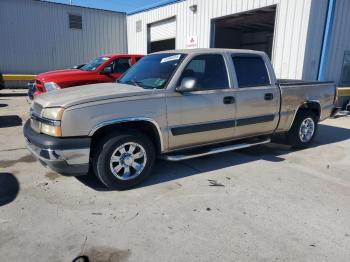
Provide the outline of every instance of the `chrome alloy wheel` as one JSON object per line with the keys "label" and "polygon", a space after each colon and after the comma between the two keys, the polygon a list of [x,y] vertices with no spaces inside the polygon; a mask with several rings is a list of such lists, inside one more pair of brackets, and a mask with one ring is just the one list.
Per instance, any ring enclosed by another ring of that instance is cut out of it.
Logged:
{"label": "chrome alloy wheel", "polygon": [[312,138],[314,134],[315,130],[315,123],[313,119],[311,118],[307,118],[302,121],[302,122],[299,129],[299,137],[302,142],[305,143],[309,142]]}
{"label": "chrome alloy wheel", "polygon": [[110,160],[110,167],[111,171],[118,179],[123,180],[128,180],[133,179],[140,175],[146,165],[147,161],[147,155],[144,147],[137,143],[133,142],[129,142],[123,144],[116,149],[113,153]]}

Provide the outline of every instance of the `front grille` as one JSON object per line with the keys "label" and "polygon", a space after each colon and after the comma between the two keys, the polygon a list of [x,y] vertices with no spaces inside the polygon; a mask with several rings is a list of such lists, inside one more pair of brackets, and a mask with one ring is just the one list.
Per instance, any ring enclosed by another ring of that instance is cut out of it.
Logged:
{"label": "front grille", "polygon": [[36,91],[36,89],[34,81],[29,81],[27,85],[28,89],[28,92],[27,93],[30,99],[33,99],[34,98],[34,94]]}

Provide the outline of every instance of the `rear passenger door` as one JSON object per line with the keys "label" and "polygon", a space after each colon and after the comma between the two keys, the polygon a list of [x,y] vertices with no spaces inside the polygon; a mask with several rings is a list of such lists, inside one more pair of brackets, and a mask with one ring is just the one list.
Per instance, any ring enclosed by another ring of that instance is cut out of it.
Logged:
{"label": "rear passenger door", "polygon": [[268,133],[274,130],[277,126],[279,118],[279,106],[280,96],[278,87],[272,82],[267,69],[265,58],[256,54],[232,54],[231,57],[236,75],[238,87],[236,94],[236,121],[235,136],[241,138],[261,134]]}
{"label": "rear passenger door", "polygon": [[226,65],[223,55],[219,54],[204,54],[193,57],[187,64],[181,74],[177,82],[178,87],[184,77],[191,77],[197,79],[197,86],[198,90],[184,93],[172,92],[167,95],[167,109],[169,133],[169,143],[170,149],[176,149],[226,140],[234,138],[235,111],[234,96],[234,90],[231,88]]}

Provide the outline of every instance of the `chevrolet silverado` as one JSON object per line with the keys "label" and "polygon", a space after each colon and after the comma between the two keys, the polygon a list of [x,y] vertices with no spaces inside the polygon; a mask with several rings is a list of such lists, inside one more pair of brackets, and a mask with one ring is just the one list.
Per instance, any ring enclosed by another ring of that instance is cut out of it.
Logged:
{"label": "chevrolet silverado", "polygon": [[294,147],[302,148],[310,145],[316,134],[318,122],[326,119],[333,113],[336,94],[335,84],[331,82],[317,82],[290,80],[277,80],[269,58],[263,52],[244,50],[216,49],[193,49],[158,52],[145,57],[127,72],[115,83],[95,84],[54,91],[35,98],[31,108],[31,119],[24,125],[24,135],[29,149],[42,163],[58,173],[76,175],[86,174],[91,168],[102,183],[110,188],[125,189],[135,186],[151,174],[155,161],[158,157],[172,161],[176,161],[268,143],[275,134],[283,134],[287,142]]}

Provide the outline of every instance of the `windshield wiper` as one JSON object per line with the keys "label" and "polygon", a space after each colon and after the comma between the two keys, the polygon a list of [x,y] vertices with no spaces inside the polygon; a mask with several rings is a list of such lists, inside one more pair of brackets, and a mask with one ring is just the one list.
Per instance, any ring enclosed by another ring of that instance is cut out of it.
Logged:
{"label": "windshield wiper", "polygon": [[140,87],[144,89],[151,89],[155,87],[145,85],[142,81],[130,80],[129,80],[125,82],[120,81],[117,83],[128,84],[129,84]]}
{"label": "windshield wiper", "polygon": [[133,80],[128,80],[128,81],[124,83],[129,84],[131,84],[135,86],[141,87],[139,83],[137,81]]}

